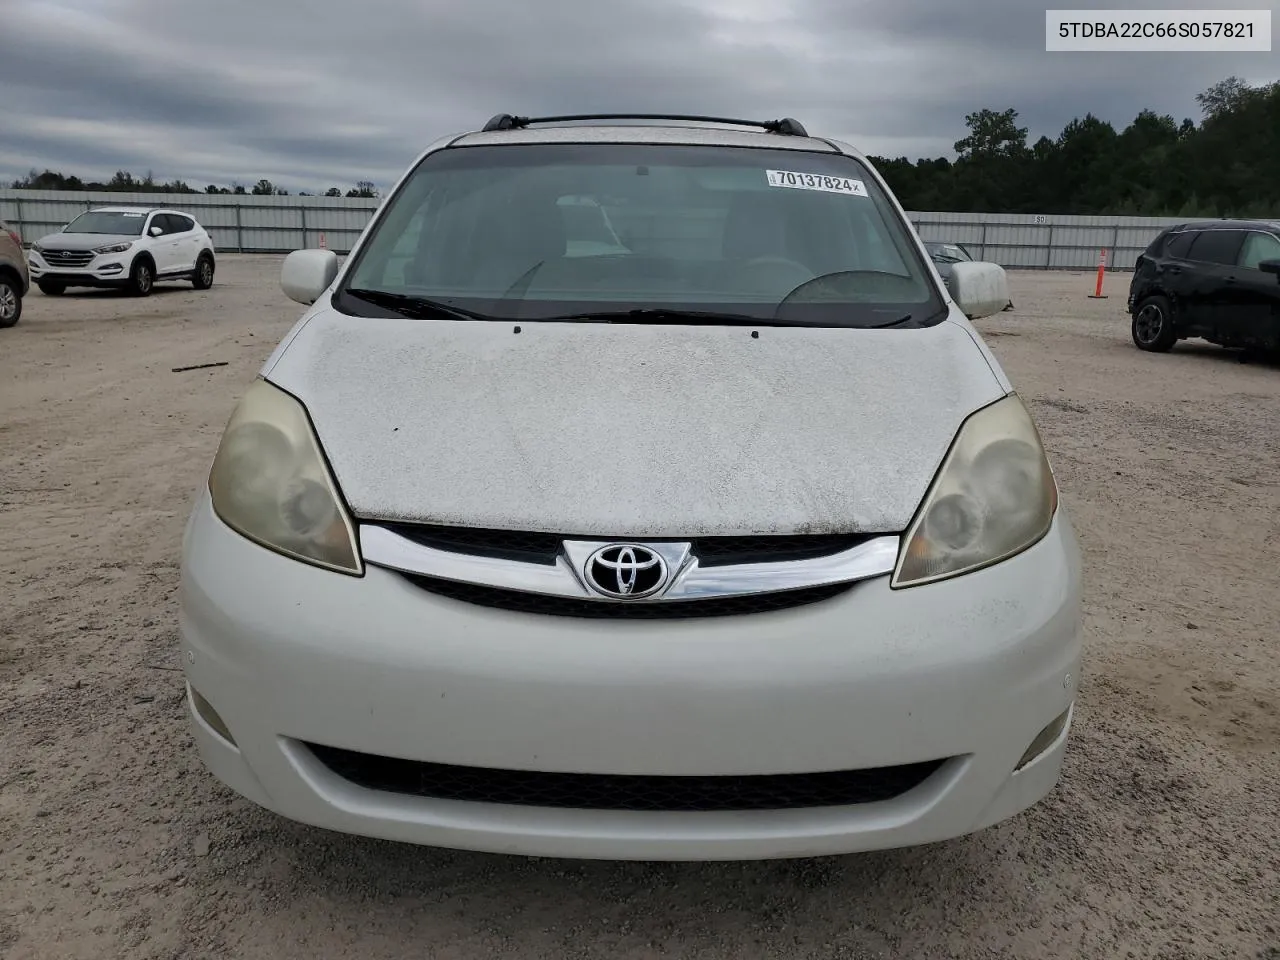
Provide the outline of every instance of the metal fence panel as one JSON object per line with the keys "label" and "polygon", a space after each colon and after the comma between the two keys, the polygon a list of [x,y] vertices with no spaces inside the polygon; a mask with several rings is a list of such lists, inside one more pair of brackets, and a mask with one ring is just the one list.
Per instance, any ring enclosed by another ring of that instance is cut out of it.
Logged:
{"label": "metal fence panel", "polygon": [[[219,250],[274,253],[324,245],[338,253],[348,253],[378,207],[377,199],[205,194],[155,194],[18,190],[0,187],[0,218],[11,224],[28,243],[54,231],[87,208],[106,205],[162,206],[188,211],[208,229]],[[979,214],[952,212],[908,212],[922,240],[962,242],[977,256],[1011,268],[1093,270],[1104,250],[1109,269],[1125,271],[1160,230],[1182,221],[1176,218],[1089,216],[1021,214]],[[648,239],[649,221],[620,210],[613,219],[640,243]],[[707,230],[719,229],[718,224],[688,221],[686,242],[695,246]]]}
{"label": "metal fence panel", "polygon": [[1097,268],[1099,257],[1105,254],[1108,270],[1130,271],[1137,257],[1162,229],[1185,221],[1179,218],[1119,217],[1068,215],[1025,215],[908,212],[918,232],[925,241],[951,241],[963,243],[978,257],[996,262],[1010,268],[1089,270]]}

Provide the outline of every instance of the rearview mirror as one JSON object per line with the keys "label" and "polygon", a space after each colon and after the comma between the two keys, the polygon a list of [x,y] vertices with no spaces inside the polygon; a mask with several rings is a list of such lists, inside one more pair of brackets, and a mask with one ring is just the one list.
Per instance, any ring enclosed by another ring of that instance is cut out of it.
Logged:
{"label": "rearview mirror", "polygon": [[281,285],[284,292],[289,298],[305,305],[311,305],[329,288],[338,273],[338,257],[333,251],[322,249],[305,249],[294,251],[287,256],[283,264],[281,274]]}
{"label": "rearview mirror", "polygon": [[1280,259],[1271,259],[1262,261],[1258,265],[1258,269],[1263,272],[1274,274],[1280,280]]}
{"label": "rearview mirror", "polygon": [[948,290],[953,300],[970,320],[991,316],[1004,310],[1011,302],[1006,271],[999,264],[982,261],[952,263],[950,274],[947,279]]}
{"label": "rearview mirror", "polygon": [[148,232],[152,237],[156,237],[160,236],[164,232],[161,226],[155,225],[150,228]]}

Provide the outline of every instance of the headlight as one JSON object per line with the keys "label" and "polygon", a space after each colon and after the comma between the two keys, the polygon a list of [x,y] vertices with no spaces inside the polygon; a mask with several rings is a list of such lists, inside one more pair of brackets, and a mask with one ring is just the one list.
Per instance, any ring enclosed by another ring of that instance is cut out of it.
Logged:
{"label": "headlight", "polygon": [[42,254],[45,249],[42,245],[37,242],[32,244],[31,249],[36,252]]}
{"label": "headlight", "polygon": [[1027,410],[1014,394],[972,414],[962,425],[906,535],[891,585],[896,588],[931,582],[978,569],[1011,557],[1036,543],[1048,532],[1058,503],[1057,488],[1037,430]]}
{"label": "headlight", "polygon": [[215,512],[231,528],[266,547],[299,560],[356,576],[363,573],[354,527],[327,466],[305,410],[296,399],[260,378],[249,388],[230,419],[211,468],[209,487]]}
{"label": "headlight", "polygon": [[117,243],[96,248],[92,251],[96,254],[101,254],[122,253],[132,248],[133,242],[129,242]]}

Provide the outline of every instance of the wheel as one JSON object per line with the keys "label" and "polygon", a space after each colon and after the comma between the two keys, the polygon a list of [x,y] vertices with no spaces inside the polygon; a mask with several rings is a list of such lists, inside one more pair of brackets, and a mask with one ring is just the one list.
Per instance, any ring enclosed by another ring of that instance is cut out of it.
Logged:
{"label": "wheel", "polygon": [[193,287],[197,290],[207,290],[212,286],[215,267],[212,257],[203,253],[198,260],[192,278]]}
{"label": "wheel", "polygon": [[10,277],[0,275],[0,328],[6,328],[14,326],[20,319],[22,311],[22,299],[18,285]]}
{"label": "wheel", "polygon": [[43,294],[50,296],[58,296],[64,294],[66,287],[64,284],[55,282],[38,282],[38,285]]}
{"label": "wheel", "polygon": [[154,270],[149,260],[139,259],[134,262],[130,275],[128,290],[134,297],[146,297],[151,294],[154,282]]}
{"label": "wheel", "polygon": [[1164,296],[1154,295],[1143,300],[1135,311],[1131,327],[1132,339],[1139,349],[1151,352],[1168,352],[1178,339],[1172,320],[1170,303]]}

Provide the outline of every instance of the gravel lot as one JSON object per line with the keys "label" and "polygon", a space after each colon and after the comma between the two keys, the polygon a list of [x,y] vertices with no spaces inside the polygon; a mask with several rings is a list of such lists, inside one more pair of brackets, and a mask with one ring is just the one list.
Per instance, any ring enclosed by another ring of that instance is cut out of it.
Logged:
{"label": "gravel lot", "polygon": [[[573,863],[439,851],[343,837],[283,822],[224,791],[201,766],[183,720],[174,605],[181,526],[234,402],[300,310],[278,290],[279,257],[225,257],[211,292],[175,284],[142,301],[94,292],[52,299],[33,292],[20,325],[0,333],[0,950],[3,958],[398,957],[484,958],[757,957],[1280,958],[1280,648],[1280,522],[1280,365],[1246,364],[1214,347],[1183,344],[1164,357],[1134,349],[1123,313],[1127,276],[1108,277],[1109,300],[1090,300],[1091,275],[1012,273],[1016,310],[978,324],[1039,420],[1086,555],[1087,660],[1076,732],[1061,788],[1031,812],[979,835],[927,848],[824,860],[712,865]],[[227,366],[175,374],[171,368],[216,362]]]}

